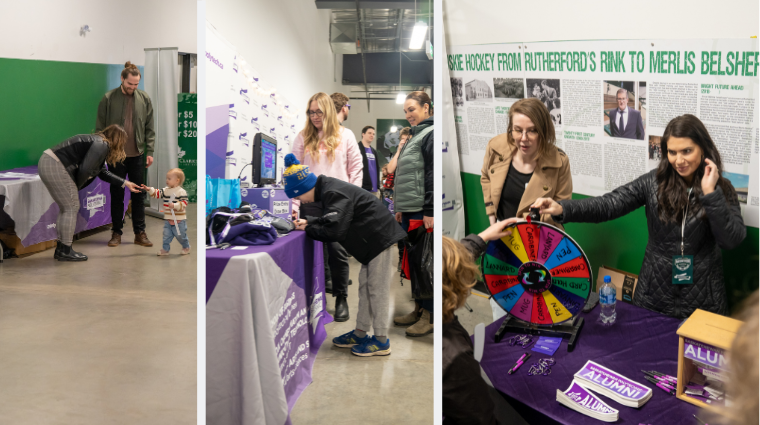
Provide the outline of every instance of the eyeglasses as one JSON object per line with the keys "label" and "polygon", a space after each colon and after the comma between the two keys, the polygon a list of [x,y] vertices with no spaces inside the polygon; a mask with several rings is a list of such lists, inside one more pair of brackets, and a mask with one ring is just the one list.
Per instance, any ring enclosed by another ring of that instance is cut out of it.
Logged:
{"label": "eyeglasses", "polygon": [[534,129],[529,129],[524,131],[516,130],[512,130],[512,135],[515,140],[521,140],[524,133],[525,134],[526,134],[528,139],[533,139],[537,138],[538,134],[538,132]]}
{"label": "eyeglasses", "polygon": [[324,113],[323,111],[319,110],[316,111],[308,110],[307,113],[310,117],[313,115],[317,115],[315,116],[319,118],[323,117]]}
{"label": "eyeglasses", "polygon": [[346,104],[346,106],[350,112],[351,106],[350,104]]}

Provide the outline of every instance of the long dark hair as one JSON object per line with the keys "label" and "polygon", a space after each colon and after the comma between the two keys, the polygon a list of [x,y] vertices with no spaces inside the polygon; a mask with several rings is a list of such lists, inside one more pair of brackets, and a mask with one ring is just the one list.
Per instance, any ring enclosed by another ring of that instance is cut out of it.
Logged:
{"label": "long dark hair", "polygon": [[[670,120],[661,139],[661,148],[663,155],[656,173],[658,188],[659,217],[664,223],[677,222],[683,219],[683,213],[688,202],[688,192],[689,186],[671,165],[669,161],[667,144],[670,137],[689,138],[702,149],[703,157],[693,177],[693,190],[696,194],[695,199],[694,211],[695,217],[702,209],[699,199],[702,194],[701,182],[705,169],[705,158],[709,159],[714,162],[720,174],[723,169],[720,154],[703,123],[695,115],[686,114]],[[737,195],[729,180],[720,175],[716,187],[721,187],[726,200],[731,204],[738,202]]]}

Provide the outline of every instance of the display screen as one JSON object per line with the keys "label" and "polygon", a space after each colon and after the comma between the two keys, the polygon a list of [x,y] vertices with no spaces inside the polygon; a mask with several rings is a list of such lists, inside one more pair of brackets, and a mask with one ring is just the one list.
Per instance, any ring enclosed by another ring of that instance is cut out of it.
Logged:
{"label": "display screen", "polygon": [[266,140],[262,139],[261,144],[261,172],[260,177],[263,179],[276,179],[276,160],[277,150],[276,145]]}

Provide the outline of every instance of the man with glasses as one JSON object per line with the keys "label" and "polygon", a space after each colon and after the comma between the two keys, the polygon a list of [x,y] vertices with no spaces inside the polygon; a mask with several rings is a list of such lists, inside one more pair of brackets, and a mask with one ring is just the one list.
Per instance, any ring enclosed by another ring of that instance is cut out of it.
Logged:
{"label": "man with glasses", "polygon": [[336,92],[330,96],[335,106],[338,120],[341,124],[348,119],[350,108],[349,99],[346,95],[342,93]]}
{"label": "man with glasses", "polygon": [[643,121],[640,112],[627,106],[629,99],[627,89],[620,88],[616,94],[617,107],[609,112],[611,136],[616,137],[632,139],[644,140],[644,132]]}

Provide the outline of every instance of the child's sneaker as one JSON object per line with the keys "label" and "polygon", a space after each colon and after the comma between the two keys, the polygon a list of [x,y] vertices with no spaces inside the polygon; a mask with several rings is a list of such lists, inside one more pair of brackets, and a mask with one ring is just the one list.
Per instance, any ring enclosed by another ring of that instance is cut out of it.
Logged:
{"label": "child's sneaker", "polygon": [[169,252],[162,249],[157,253],[157,256],[168,256],[169,254]]}
{"label": "child's sneaker", "polygon": [[181,252],[181,255],[188,255],[190,252],[190,248],[183,248]]}
{"label": "child's sneaker", "polygon": [[385,356],[391,354],[390,341],[388,337],[385,344],[382,343],[374,336],[361,344],[353,347],[351,351],[353,355],[362,356]]}
{"label": "child's sneaker", "polygon": [[354,334],[354,329],[352,331],[334,338],[333,342],[335,346],[343,348],[350,348],[356,345],[362,344],[372,339],[366,334],[364,338],[360,338]]}

